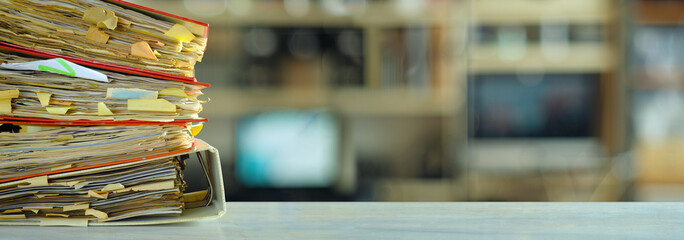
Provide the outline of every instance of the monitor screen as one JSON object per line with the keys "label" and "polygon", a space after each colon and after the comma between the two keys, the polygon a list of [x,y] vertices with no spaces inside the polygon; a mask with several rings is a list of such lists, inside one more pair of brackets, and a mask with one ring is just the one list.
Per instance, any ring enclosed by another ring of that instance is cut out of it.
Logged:
{"label": "monitor screen", "polygon": [[598,92],[600,81],[600,76],[591,74],[558,74],[536,75],[478,75],[470,78],[468,95],[470,136],[476,138],[565,138],[594,136],[598,121],[596,114],[599,105]]}
{"label": "monitor screen", "polygon": [[275,111],[246,116],[239,120],[236,127],[236,177],[244,185],[250,187],[274,187],[291,188],[314,187],[328,187],[332,185],[336,178],[338,164],[340,143],[340,127],[336,118],[330,113],[323,111]]}

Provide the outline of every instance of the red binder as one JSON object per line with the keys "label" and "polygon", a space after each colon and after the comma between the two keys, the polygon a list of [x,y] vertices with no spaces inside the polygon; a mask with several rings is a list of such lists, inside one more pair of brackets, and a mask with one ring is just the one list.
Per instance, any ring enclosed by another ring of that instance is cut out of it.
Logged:
{"label": "red binder", "polygon": [[[182,76],[150,70],[97,61],[93,60],[59,54],[31,48],[16,45],[0,41],[0,49],[46,58],[62,58],[77,64],[131,74],[183,82],[206,86],[210,84],[198,82],[194,77]],[[103,1],[112,3],[128,9],[133,10],[167,21],[174,23],[178,23],[195,30],[194,32],[202,31],[205,38],[208,36],[208,24],[157,10],[120,0],[103,0]]]}
{"label": "red binder", "polygon": [[140,157],[136,158],[104,163],[98,164],[79,167],[70,168],[45,172],[16,177],[4,179],[0,179],[0,183],[8,182],[35,177],[54,174],[63,173],[96,168],[108,166],[112,166],[127,163],[159,158],[166,157],[175,156],[187,153],[194,149],[194,142],[192,147],[188,148],[165,153],[157,154],[144,157]]}
{"label": "red binder", "polygon": [[[51,171],[4,179],[0,179],[0,183],[8,182],[18,180],[34,177],[53,174],[69,172],[75,171],[115,165],[139,161],[179,155],[187,153],[194,149],[198,142],[197,138],[195,140],[190,148],[177,150],[171,152],[156,154],[135,158],[117,161],[70,168]],[[36,120],[28,118],[30,121],[10,121],[0,120],[0,124],[6,123],[13,124],[40,125],[49,125],[53,126],[62,125],[143,125],[147,124],[154,125],[160,125],[160,123],[154,122],[130,121],[119,121],[109,124],[110,121],[82,121],[78,122],[74,121],[68,122],[36,122],[30,120]],[[167,124],[173,124],[183,126],[186,122],[177,121],[166,123]],[[208,120],[203,119],[205,123]],[[125,122],[127,123],[120,123]]]}

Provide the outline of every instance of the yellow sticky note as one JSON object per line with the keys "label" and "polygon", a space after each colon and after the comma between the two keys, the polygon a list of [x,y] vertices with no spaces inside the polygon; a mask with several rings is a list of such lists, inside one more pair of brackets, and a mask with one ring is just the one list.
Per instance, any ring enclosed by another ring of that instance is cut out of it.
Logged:
{"label": "yellow sticky note", "polygon": [[100,28],[115,29],[117,25],[118,19],[113,11],[99,7],[89,7],[84,13],[82,20],[89,23],[96,25]]}
{"label": "yellow sticky note", "polygon": [[176,24],[168,30],[164,35],[178,39],[180,41],[184,42],[188,42],[192,41],[195,37],[195,35],[184,26],[180,24]]}
{"label": "yellow sticky note", "polygon": [[50,141],[60,142],[65,141],[66,141],[74,139],[74,136],[72,135],[63,135],[61,136],[60,136]]}
{"label": "yellow sticky note", "polygon": [[42,107],[43,106],[48,106],[50,103],[50,99],[52,94],[50,93],[41,92],[37,92],[36,94],[40,101]]}
{"label": "yellow sticky note", "polygon": [[10,210],[6,210],[1,214],[7,214],[20,213],[24,212],[20,209],[8,209]]}
{"label": "yellow sticky note", "polygon": [[67,113],[68,111],[69,110],[73,108],[71,107],[46,107],[46,109],[50,114],[63,115]]}
{"label": "yellow sticky note", "polygon": [[182,89],[178,88],[166,88],[164,89],[158,93],[158,95],[167,96],[185,97],[185,98],[189,97],[187,95]]}
{"label": "yellow sticky note", "polygon": [[25,182],[30,184],[28,186],[34,187],[37,186],[47,186],[48,184],[48,176],[44,175],[46,176],[42,176],[30,178],[23,180]]}
{"label": "yellow sticky note", "polygon": [[105,44],[108,42],[110,36],[104,32],[103,31],[99,31],[98,28],[91,26],[87,32],[85,36],[85,39],[100,43]]}
{"label": "yellow sticky note", "polygon": [[119,183],[115,183],[113,184],[109,184],[102,188],[100,191],[109,192],[124,189],[125,187],[125,186]]}
{"label": "yellow sticky note", "polygon": [[42,217],[44,218],[40,218],[40,226],[44,227],[45,226],[60,226],[81,227],[87,227],[89,223],[89,219],[87,218],[62,218],[46,217]]}
{"label": "yellow sticky note", "polygon": [[78,189],[77,190],[82,188],[88,185],[89,184],[91,183],[86,181],[84,182],[79,182],[75,183],[72,187],[74,187],[74,189]]}
{"label": "yellow sticky note", "polygon": [[90,208],[85,210],[85,215],[91,215],[97,217],[99,219],[104,219],[108,218],[108,215],[104,212]]}
{"label": "yellow sticky note", "polygon": [[117,25],[118,19],[116,16],[109,16],[109,17],[97,23],[97,26],[100,28],[106,28],[111,30],[115,29]]}
{"label": "yellow sticky note", "polygon": [[138,42],[131,44],[131,55],[135,56],[154,60],[158,60],[156,56],[154,54],[148,43],[144,41],[140,41],[142,42]]}
{"label": "yellow sticky note", "polygon": [[190,126],[190,130],[193,136],[194,136],[198,135],[201,131],[203,127],[203,124],[198,124],[200,125]]}
{"label": "yellow sticky note", "polygon": [[63,208],[63,212],[78,210],[82,210],[90,208],[89,207],[89,203],[80,203],[82,204],[66,205]]}
{"label": "yellow sticky note", "polygon": [[11,114],[12,112],[11,98],[0,98],[0,113],[5,114]]}
{"label": "yellow sticky note", "polygon": [[175,181],[173,180],[167,180],[167,181],[145,184],[137,185],[129,188],[133,191],[153,191],[160,190],[171,189],[175,187]]}
{"label": "yellow sticky note", "polygon": [[108,195],[108,193],[106,192],[97,192],[92,190],[88,190],[88,197],[91,197],[101,199],[107,199]]}
{"label": "yellow sticky note", "polygon": [[14,89],[12,90],[8,90],[0,91],[0,98],[18,98],[19,94],[19,90],[18,89]]}
{"label": "yellow sticky note", "polygon": [[113,115],[112,111],[102,102],[98,102],[98,115],[103,116],[109,116]]}
{"label": "yellow sticky note", "polygon": [[173,104],[164,99],[128,99],[127,109],[130,111],[145,112],[159,112],[176,113],[176,105]]}

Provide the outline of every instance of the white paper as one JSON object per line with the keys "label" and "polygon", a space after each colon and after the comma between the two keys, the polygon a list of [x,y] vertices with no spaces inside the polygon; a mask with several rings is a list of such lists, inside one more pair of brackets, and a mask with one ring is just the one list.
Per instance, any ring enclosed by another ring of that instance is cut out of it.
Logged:
{"label": "white paper", "polygon": [[0,64],[0,68],[4,69],[19,70],[30,70],[50,72],[69,76],[82,78],[102,82],[110,82],[106,75],[91,69],[79,65],[60,58],[53,59],[19,63],[6,63]]}

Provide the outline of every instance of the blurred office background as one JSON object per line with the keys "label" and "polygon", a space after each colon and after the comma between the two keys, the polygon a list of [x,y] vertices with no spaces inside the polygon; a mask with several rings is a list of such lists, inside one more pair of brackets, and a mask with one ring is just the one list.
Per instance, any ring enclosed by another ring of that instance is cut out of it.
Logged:
{"label": "blurred office background", "polygon": [[203,61],[196,66],[198,80],[212,84],[204,93],[211,99],[201,114],[210,120],[199,137],[220,149],[229,201],[641,201],[684,200],[684,96],[681,92],[684,62],[684,1],[666,0],[139,0],[135,3],[210,23],[208,48]]}

